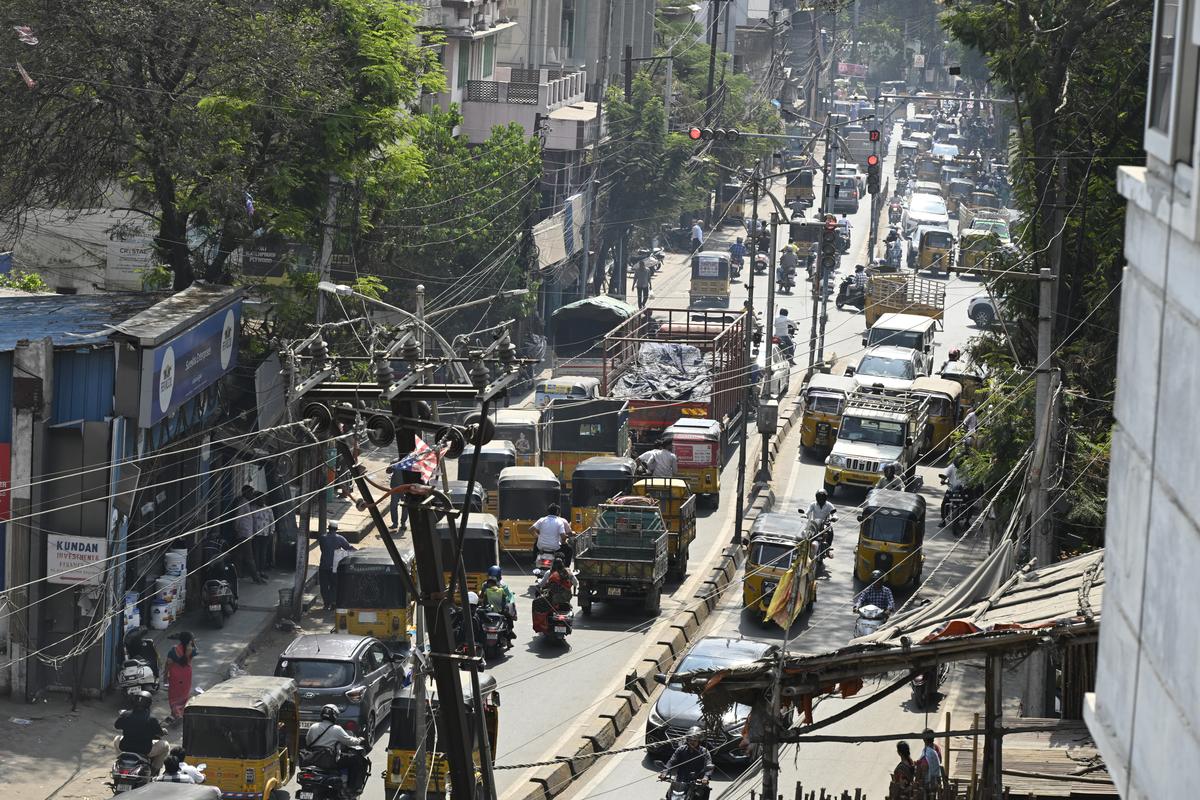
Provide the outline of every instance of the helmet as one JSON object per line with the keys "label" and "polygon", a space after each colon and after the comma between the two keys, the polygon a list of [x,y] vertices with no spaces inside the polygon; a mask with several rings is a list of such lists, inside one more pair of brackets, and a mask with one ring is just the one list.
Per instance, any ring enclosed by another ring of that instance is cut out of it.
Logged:
{"label": "helmet", "polygon": [[874,570],[871,575],[872,583],[877,582],[882,579],[883,573],[879,570]]}
{"label": "helmet", "polygon": [[693,746],[699,746],[703,739],[703,730],[698,726],[693,726],[686,732],[686,742]]}
{"label": "helmet", "polygon": [[740,237],[740,236],[736,238],[737,243],[742,243],[743,241],[743,237]]}
{"label": "helmet", "polygon": [[147,691],[143,690],[137,693],[135,697],[135,706],[137,709],[148,710],[151,708],[153,699],[151,694]]}
{"label": "helmet", "polygon": [[320,719],[331,722],[336,722],[340,712],[338,706],[334,704],[325,704],[320,711]]}
{"label": "helmet", "polygon": [[815,497],[818,503],[823,503],[828,497],[827,493],[823,490],[818,490],[815,495]]}
{"label": "helmet", "polygon": [[502,568],[498,565],[493,565],[487,569],[487,576],[498,581],[502,578]]}
{"label": "helmet", "polygon": [[891,463],[887,463],[883,468],[883,474],[888,477],[892,477],[895,473],[895,465]]}

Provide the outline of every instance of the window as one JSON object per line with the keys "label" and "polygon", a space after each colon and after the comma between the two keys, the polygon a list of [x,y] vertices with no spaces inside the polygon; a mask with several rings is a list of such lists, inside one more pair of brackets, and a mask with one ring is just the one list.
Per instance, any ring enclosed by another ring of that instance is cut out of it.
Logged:
{"label": "window", "polygon": [[465,88],[469,77],[470,71],[471,45],[470,41],[460,41],[458,50],[457,71],[457,88]]}
{"label": "window", "polygon": [[1151,84],[1148,113],[1149,126],[1165,134],[1170,133],[1170,118],[1174,81],[1174,70],[1179,4],[1178,0],[1160,0],[1157,8],[1150,80]]}
{"label": "window", "polygon": [[496,36],[490,36],[485,39],[483,45],[481,78],[485,79],[491,79],[494,73],[495,50]]}
{"label": "window", "polygon": [[1166,163],[1192,163],[1195,138],[1197,81],[1200,77],[1197,71],[1197,48],[1186,33],[1190,28],[1191,3],[1180,4],[1180,0],[1157,0],[1154,25],[1147,108],[1145,145],[1147,152]]}

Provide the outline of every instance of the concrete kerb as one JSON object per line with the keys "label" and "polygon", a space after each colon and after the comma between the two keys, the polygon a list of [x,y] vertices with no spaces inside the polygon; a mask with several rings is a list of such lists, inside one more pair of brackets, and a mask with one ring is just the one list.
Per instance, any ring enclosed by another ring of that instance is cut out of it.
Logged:
{"label": "concrete kerb", "polygon": [[[643,704],[652,694],[656,686],[655,675],[669,670],[695,638],[723,593],[736,583],[736,576],[745,559],[745,549],[737,545],[728,545],[694,597],[703,601],[676,612],[668,628],[675,632],[653,644],[626,677],[625,690],[614,695],[597,713],[593,730],[581,735],[583,743],[575,753],[562,756],[562,763],[544,767],[530,782],[529,790],[515,796],[515,800],[551,800],[599,759],[578,757],[606,751],[628,727]],[[771,511],[776,499],[773,484],[754,486],[750,491],[741,534],[746,536],[758,515]],[[790,432],[801,412],[800,403],[784,401],[789,407],[781,410],[781,422],[771,447],[772,462],[778,457],[780,441]]]}

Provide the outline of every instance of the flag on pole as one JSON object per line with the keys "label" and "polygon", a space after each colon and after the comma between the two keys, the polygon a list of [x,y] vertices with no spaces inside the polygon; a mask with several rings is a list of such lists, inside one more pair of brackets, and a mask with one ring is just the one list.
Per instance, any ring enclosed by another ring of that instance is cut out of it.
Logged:
{"label": "flag on pole", "polygon": [[438,474],[441,464],[441,460],[449,446],[449,442],[435,447],[429,445],[417,435],[416,440],[416,448],[395,464],[392,469],[419,473],[425,483],[431,480]]}
{"label": "flag on pole", "polygon": [[789,629],[798,615],[800,604],[796,595],[803,582],[797,579],[795,562],[781,579],[772,596],[771,601],[766,612],[766,619],[775,623],[785,630]]}

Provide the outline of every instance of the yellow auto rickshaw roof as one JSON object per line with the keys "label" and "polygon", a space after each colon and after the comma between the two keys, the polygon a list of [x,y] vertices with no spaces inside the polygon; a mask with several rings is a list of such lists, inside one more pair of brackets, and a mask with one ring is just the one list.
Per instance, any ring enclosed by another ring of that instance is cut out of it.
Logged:
{"label": "yellow auto rickshaw roof", "polygon": [[[497,518],[489,513],[472,511],[469,515],[466,528],[466,538],[482,538],[493,539],[497,536],[499,525]],[[452,521],[444,519],[438,521],[437,528],[441,530],[452,527],[456,532],[461,524],[460,518],[456,518]]]}
{"label": "yellow auto rickshaw roof", "polygon": [[294,679],[268,676],[246,675],[228,679],[215,685],[203,693],[190,698],[184,711],[211,712],[223,710],[257,712],[265,716],[275,715],[284,704],[297,702],[296,684]]}
{"label": "yellow auto rickshaw roof", "polygon": [[814,373],[803,390],[807,391],[813,389],[838,392],[848,394],[854,390],[856,383],[852,377],[822,373]]}
{"label": "yellow auto rickshaw roof", "polygon": [[911,391],[915,393],[936,393],[949,395],[953,400],[961,396],[962,388],[961,384],[955,381],[938,377],[919,377],[912,382]]}
{"label": "yellow auto rickshaw roof", "polygon": [[594,477],[602,479],[620,475],[624,476],[633,474],[636,466],[634,459],[622,456],[606,456],[589,457],[577,464],[573,473],[573,481]]}
{"label": "yellow auto rickshaw roof", "polygon": [[[504,439],[494,439],[486,443],[480,449],[480,455],[484,457],[507,456],[516,457],[516,449],[514,444],[510,440]],[[465,458],[474,454],[475,448],[474,444],[469,444],[464,447],[463,453],[459,458]]]}
{"label": "yellow auto rickshaw roof", "polygon": [[552,484],[558,487],[559,483],[558,478],[550,468],[543,466],[509,466],[502,470],[499,477],[499,483],[502,487],[505,483],[528,482],[532,484]]}
{"label": "yellow auto rickshaw roof", "polygon": [[926,501],[923,496],[915,492],[900,491],[883,489],[872,489],[867,494],[862,508],[865,515],[875,510],[886,509],[913,516],[919,516],[923,519],[926,508]]}
{"label": "yellow auto rickshaw roof", "polygon": [[[386,548],[379,547],[355,550],[346,554],[339,563],[338,570],[352,569],[359,565],[372,567],[387,566],[396,567],[395,563]],[[411,562],[411,556],[402,555],[402,561]]]}

